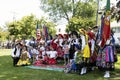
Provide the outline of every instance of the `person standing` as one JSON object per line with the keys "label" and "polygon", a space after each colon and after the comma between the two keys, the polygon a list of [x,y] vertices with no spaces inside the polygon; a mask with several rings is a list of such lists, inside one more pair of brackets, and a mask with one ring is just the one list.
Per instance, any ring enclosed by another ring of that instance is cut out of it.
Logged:
{"label": "person standing", "polygon": [[22,49],[22,44],[21,43],[17,43],[15,46],[15,48],[13,48],[11,56],[12,56],[13,61],[13,65],[14,67],[17,66],[17,63],[20,58],[21,53]]}
{"label": "person standing", "polygon": [[68,41],[64,41],[63,49],[64,51],[64,65],[68,64],[69,62],[69,45]]}
{"label": "person standing", "polygon": [[116,56],[114,44],[115,43],[114,38],[112,33],[109,39],[107,39],[107,40],[104,47],[103,47],[101,52],[99,52],[99,54],[97,58],[97,65],[99,69],[105,71],[104,77],[107,78],[111,77],[110,76],[110,71],[113,70],[114,70],[115,56]]}
{"label": "person standing", "polygon": [[83,63],[83,67],[82,67],[80,75],[81,74],[82,75],[86,73],[88,65],[88,64],[90,57],[90,49],[88,43],[88,35],[84,29],[79,29],[80,33],[81,33],[82,45],[81,52],[83,53],[82,57],[84,57],[82,59]]}

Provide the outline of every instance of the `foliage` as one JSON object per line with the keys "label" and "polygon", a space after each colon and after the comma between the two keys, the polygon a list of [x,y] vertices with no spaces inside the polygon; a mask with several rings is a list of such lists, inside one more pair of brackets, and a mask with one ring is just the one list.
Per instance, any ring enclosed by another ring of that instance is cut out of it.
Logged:
{"label": "foliage", "polygon": [[9,40],[9,32],[5,30],[1,27],[0,28],[0,41],[4,41],[7,37]]}
{"label": "foliage", "polygon": [[40,20],[33,15],[29,15],[31,16],[25,16],[20,20],[11,22],[6,24],[8,28],[9,33],[10,31],[10,36],[14,36],[15,38],[19,38],[23,39],[23,38],[27,39],[32,36],[35,36],[36,34],[36,27],[37,21],[39,25],[42,32],[42,24],[46,24],[44,25],[48,26],[48,30],[50,30],[50,34],[54,34],[55,32],[55,28],[52,28],[56,26],[55,25],[53,22],[48,22],[43,18],[40,19]]}
{"label": "foliage", "polygon": [[44,30],[42,29],[44,24],[48,29],[48,34],[53,35],[57,34],[56,33],[56,29],[55,28],[56,24],[55,23],[51,21],[47,21],[43,16],[41,19],[37,20],[39,28],[40,28],[41,32]]}
{"label": "foliage", "polygon": [[119,0],[116,5],[116,7],[114,6],[112,6],[111,10],[112,14],[112,18],[116,18],[114,19],[118,21],[116,22],[120,22],[120,0]]}
{"label": "foliage", "polygon": [[78,73],[74,74],[76,73],[72,74],[66,74],[62,72],[53,71],[41,70],[30,69],[23,66],[24,67],[13,67],[12,64],[12,59],[10,55],[11,54],[11,50],[1,49],[0,50],[0,62],[1,60],[0,65],[0,80],[49,80],[47,79],[52,80],[119,80],[120,78],[120,55],[119,55],[118,59],[119,57],[118,61],[119,60],[116,64],[116,68],[115,71],[111,72],[111,77],[108,79],[104,79],[103,77],[104,73],[103,71],[99,71],[96,67],[95,71],[88,72],[87,74],[83,75],[78,75]]}
{"label": "foliage", "polygon": [[82,18],[91,18],[95,17],[95,6],[91,5],[93,4],[91,3],[84,2],[86,3],[82,2],[77,2],[76,4],[77,6],[78,4],[77,9],[74,15],[72,16],[77,16],[75,17],[80,16]]}
{"label": "foliage", "polygon": [[46,13],[47,11],[51,19],[55,20],[53,21],[58,21],[59,19],[64,18],[68,21],[69,21],[70,16],[67,14],[72,13],[72,6],[74,5],[71,0],[40,0],[41,2],[41,6],[40,4],[42,11],[43,9]]}
{"label": "foliage", "polygon": [[[73,30],[73,29],[77,30],[76,29],[78,30],[78,27],[76,26],[89,27],[87,26],[93,26],[95,19],[94,21],[95,17],[95,15],[96,9],[95,11],[96,6],[96,2],[93,0],[84,0],[86,1],[82,0],[40,0],[41,2],[41,9],[48,13],[51,16],[49,17],[53,17],[51,19],[55,20],[53,21],[58,21],[59,19],[64,18],[68,21],[67,29],[66,30],[67,32]],[[76,25],[76,20],[77,20],[77,24]],[[88,24],[88,23],[92,23],[89,25]],[[77,19],[82,19],[80,20]]]}
{"label": "foliage", "polygon": [[50,34],[53,36],[57,33],[56,32],[55,26],[57,26],[52,22],[47,22],[45,25],[48,27],[49,33]]}
{"label": "foliage", "polygon": [[95,20],[91,20],[88,18],[74,17],[70,19],[69,25],[67,25],[66,33],[67,31],[69,34],[69,31],[73,31],[76,30],[77,31],[81,28],[87,29],[89,27],[94,27],[95,23]]}
{"label": "foliage", "polygon": [[78,2],[79,7],[78,5],[77,9],[78,9],[75,13],[75,14],[71,19],[70,17],[69,25],[68,23],[66,31],[68,32],[69,31],[78,30],[79,28],[83,28],[87,29],[89,27],[93,27],[95,24],[95,10],[93,6],[91,5],[93,4],[88,3]]}
{"label": "foliage", "polygon": [[15,37],[16,38],[23,38],[21,39],[26,38],[26,40],[29,36],[33,35],[33,32],[35,32],[35,21],[36,19],[34,15],[29,15],[31,16],[25,16],[20,20],[11,22],[6,24],[8,28],[8,30],[10,33],[10,35]]}

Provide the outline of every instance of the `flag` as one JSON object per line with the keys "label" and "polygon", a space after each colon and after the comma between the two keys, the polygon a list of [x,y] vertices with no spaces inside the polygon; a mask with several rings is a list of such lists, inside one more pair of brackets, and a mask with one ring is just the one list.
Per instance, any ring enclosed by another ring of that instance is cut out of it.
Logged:
{"label": "flag", "polygon": [[104,15],[102,15],[101,18],[101,24],[99,29],[98,30],[98,34],[97,39],[102,40],[102,31],[104,24]]}
{"label": "flag", "polygon": [[48,40],[48,29],[44,24],[43,29],[43,36],[45,36],[45,40]]}
{"label": "flag", "polygon": [[103,23],[102,26],[103,26],[102,29],[102,38],[101,47],[104,47],[107,40],[108,39],[109,39],[111,34],[110,27],[110,13],[111,15],[110,10],[110,0],[107,0],[106,9],[104,17],[104,22],[101,23]]}
{"label": "flag", "polygon": [[37,21],[36,28],[36,36],[38,42],[41,38],[41,36],[39,26]]}

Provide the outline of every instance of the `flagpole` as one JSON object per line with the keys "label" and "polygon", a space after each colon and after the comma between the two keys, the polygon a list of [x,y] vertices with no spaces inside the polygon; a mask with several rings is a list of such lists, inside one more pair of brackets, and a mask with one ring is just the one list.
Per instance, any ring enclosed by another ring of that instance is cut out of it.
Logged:
{"label": "flagpole", "polygon": [[96,18],[96,25],[98,25],[98,17],[99,5],[99,0],[97,0],[97,7]]}

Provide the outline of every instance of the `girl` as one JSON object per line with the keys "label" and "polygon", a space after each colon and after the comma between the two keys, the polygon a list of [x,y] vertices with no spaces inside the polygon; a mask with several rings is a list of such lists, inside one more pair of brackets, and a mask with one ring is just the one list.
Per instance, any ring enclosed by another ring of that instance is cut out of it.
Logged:
{"label": "girl", "polygon": [[[69,62],[69,45],[68,41],[64,41],[63,49],[64,51],[64,65],[68,64]],[[67,63],[66,61],[67,59]]]}
{"label": "girl", "polygon": [[49,55],[49,59],[48,63],[51,64],[56,64],[57,63],[56,59],[58,55],[57,56],[57,51],[56,51],[51,47],[50,46],[50,50],[48,54]]}
{"label": "girl", "polygon": [[27,50],[27,46],[24,46],[22,50],[22,51],[19,61],[18,60],[17,66],[29,65],[30,64],[29,60],[30,56]]}
{"label": "girl", "polygon": [[31,50],[32,56],[32,62],[34,65],[34,63],[38,58],[39,51],[37,50],[37,46],[36,48],[32,48]]}

